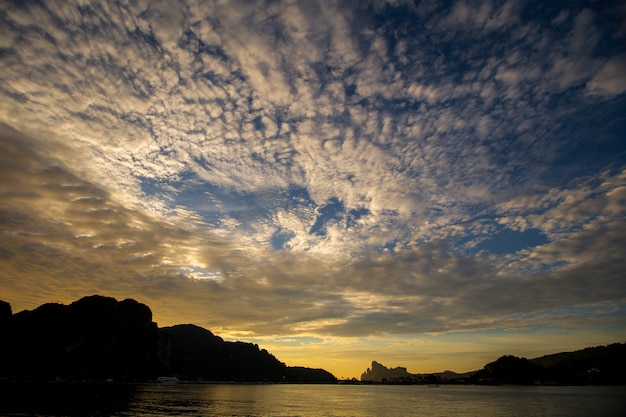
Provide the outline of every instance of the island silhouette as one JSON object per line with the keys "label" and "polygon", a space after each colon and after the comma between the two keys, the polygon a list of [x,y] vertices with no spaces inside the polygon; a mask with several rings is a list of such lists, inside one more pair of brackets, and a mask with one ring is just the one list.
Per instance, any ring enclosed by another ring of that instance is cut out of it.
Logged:
{"label": "island silhouette", "polygon": [[[101,295],[91,295],[68,304],[49,303],[13,314],[9,303],[0,300],[0,381],[135,382],[231,382],[336,383],[338,379],[327,370],[286,365],[266,350],[255,344],[240,341],[230,342],[199,326],[187,324],[159,328],[152,320],[152,312],[148,306],[131,299],[119,300]],[[616,343],[606,346],[598,346],[572,352],[566,352],[529,359],[505,355],[475,371],[461,374],[451,371],[427,374],[411,374],[404,367],[388,368],[376,361],[361,375],[361,379],[341,382],[387,384],[545,384],[551,385],[626,384],[626,344]]]}
{"label": "island silhouette", "polygon": [[152,320],[152,313],[149,307],[132,299],[118,301],[114,298],[97,295],[82,298],[68,305],[52,303],[44,304],[32,311],[26,310],[13,315],[9,303],[0,300],[0,332],[2,339],[0,346],[0,378],[9,381],[104,381],[127,382],[159,381],[163,382],[184,381],[325,383],[337,381],[332,374],[322,369],[288,366],[263,349],[252,343],[225,341],[208,330],[198,326],[186,324],[160,328]]}
{"label": "island silhouette", "polygon": [[361,375],[361,383],[416,384],[484,384],[499,385],[504,384],[527,385],[586,385],[590,384],[607,385],[622,385],[626,383],[626,344],[615,343],[607,346],[590,347],[580,350],[547,355],[532,359],[522,358],[511,355],[505,355],[485,365],[482,369],[461,374],[448,370],[440,373],[420,374],[409,373],[405,367],[388,368],[376,361]]}

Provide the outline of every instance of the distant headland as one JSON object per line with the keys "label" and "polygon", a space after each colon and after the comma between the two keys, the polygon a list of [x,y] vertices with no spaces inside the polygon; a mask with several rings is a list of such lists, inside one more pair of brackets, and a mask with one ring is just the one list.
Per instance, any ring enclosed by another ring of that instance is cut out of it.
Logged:
{"label": "distant headland", "polygon": [[411,374],[404,367],[388,368],[374,360],[371,365],[361,376],[361,383],[416,384],[481,384],[556,385],[586,385],[590,384],[607,385],[626,385],[626,344],[616,343],[606,346],[597,346],[571,352],[565,352],[529,359],[508,355],[503,356],[487,364],[480,370],[461,374],[451,371],[428,374]]}
{"label": "distant headland", "polygon": [[9,303],[0,300],[0,381],[52,381],[165,382],[180,381],[325,383],[336,382],[336,377],[322,369],[287,366],[267,351],[254,344],[242,342],[228,342],[206,329],[189,324],[160,328],[152,320],[152,313],[149,307],[131,299],[121,301],[108,297],[96,295],[82,298],[68,305],[48,303],[33,310],[13,314]]}

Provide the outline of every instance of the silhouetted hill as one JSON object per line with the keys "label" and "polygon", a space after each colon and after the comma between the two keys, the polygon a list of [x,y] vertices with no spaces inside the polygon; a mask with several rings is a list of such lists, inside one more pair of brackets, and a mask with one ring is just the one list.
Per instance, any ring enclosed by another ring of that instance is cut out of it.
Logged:
{"label": "silhouetted hill", "polygon": [[525,384],[535,383],[548,384],[626,384],[626,344],[615,343],[608,346],[591,347],[573,352],[566,352],[544,356],[530,360],[511,356],[503,356],[496,361],[486,365],[482,370],[473,373],[472,381],[498,384],[502,383]]}
{"label": "silhouetted hill", "polygon": [[616,343],[606,346],[589,347],[584,349],[572,352],[564,352],[532,359],[531,362],[540,365],[544,368],[552,370],[555,375],[564,375],[573,380],[577,379],[600,384],[622,384],[626,383],[626,344]]}
{"label": "silhouetted hill", "polygon": [[0,300],[0,326],[2,326],[9,321],[12,315],[12,310],[10,304],[4,301]]}
{"label": "silhouetted hill", "polygon": [[5,373],[12,379],[39,380],[61,379],[82,380],[98,379],[139,380],[150,378],[157,362],[158,330],[156,324],[152,322],[152,313],[148,307],[133,300],[118,301],[109,297],[93,296],[83,298],[67,306],[60,304],[45,304],[31,311],[24,311],[14,314],[8,323],[5,353],[6,357]]}
{"label": "silhouetted hill", "polygon": [[192,325],[181,325],[159,329],[152,319],[152,313],[148,306],[131,299],[120,301],[98,295],[83,298],[69,305],[45,304],[33,310],[12,314],[9,303],[0,302],[0,332],[2,339],[0,346],[0,376],[14,380],[92,380],[139,381],[155,380],[158,375],[176,376],[180,378],[218,381],[331,382],[337,379],[329,373],[318,369],[288,367],[265,350],[253,344],[241,342],[227,342],[205,329]]}
{"label": "silhouetted hill", "polygon": [[495,361],[487,364],[481,370],[460,374],[451,371],[429,374],[409,374],[404,367],[389,369],[376,362],[372,362],[372,368],[367,370],[361,377],[362,382],[387,383],[401,384],[406,383],[463,383],[486,384],[545,384],[568,385],[603,384],[626,384],[626,344],[615,343],[607,346],[591,347],[573,352],[566,352],[544,356],[531,360],[510,355],[502,356]]}
{"label": "silhouetted hill", "polygon": [[473,374],[473,379],[478,382],[483,381],[495,384],[532,384],[543,379],[545,371],[543,367],[530,361],[525,358],[521,358],[510,355],[506,355],[499,358],[495,361],[485,365],[483,369]]}
{"label": "silhouetted hill", "polygon": [[304,382],[333,382],[337,379],[325,370],[300,367],[289,367],[277,359],[265,349],[261,349],[255,344],[240,342],[227,342],[206,329],[193,325],[188,324],[169,327],[160,329],[161,341],[161,350],[168,359],[163,365],[163,372],[186,379],[198,379],[218,381],[263,381]]}
{"label": "silhouetted hill", "polygon": [[188,379],[205,379],[219,381],[281,381],[285,379],[287,367],[264,349],[260,350],[257,345],[243,342],[226,342],[206,329],[192,325],[178,325],[159,329],[162,336],[162,344],[170,351],[169,360],[164,369],[167,373],[172,374]]}
{"label": "silhouetted hill", "polygon": [[285,376],[285,381],[296,383],[328,383],[337,381],[336,377],[326,370],[318,368],[311,368],[292,366],[287,366]]}

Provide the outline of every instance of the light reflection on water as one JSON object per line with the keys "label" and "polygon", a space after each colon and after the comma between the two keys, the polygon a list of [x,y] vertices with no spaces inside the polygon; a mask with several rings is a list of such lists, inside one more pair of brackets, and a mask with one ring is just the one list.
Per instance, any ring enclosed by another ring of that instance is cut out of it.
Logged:
{"label": "light reflection on water", "polygon": [[427,416],[431,417],[456,415],[490,417],[577,416],[623,416],[626,404],[626,387],[526,387],[514,386],[496,387],[474,386],[443,386],[436,388],[425,386],[369,386],[337,385],[182,385],[166,386],[144,385],[137,393],[127,412],[122,412],[116,416],[192,415],[197,416],[301,416],[315,417],[372,416]]}
{"label": "light reflection on water", "polygon": [[0,396],[0,416],[37,416],[41,417],[78,416],[121,417],[190,416],[206,417],[221,416],[343,417],[350,416],[368,417],[381,416],[389,417],[412,416],[548,417],[614,417],[626,415],[626,387],[614,387],[468,386],[443,386],[435,388],[421,385],[409,386],[363,385],[276,385],[182,384],[172,385],[150,384],[2,384]]}

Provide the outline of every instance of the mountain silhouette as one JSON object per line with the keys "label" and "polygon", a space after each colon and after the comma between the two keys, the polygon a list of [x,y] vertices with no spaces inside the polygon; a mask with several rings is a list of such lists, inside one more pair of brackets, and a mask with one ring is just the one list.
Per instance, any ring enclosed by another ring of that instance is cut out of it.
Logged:
{"label": "mountain silhouette", "polygon": [[118,381],[145,381],[156,380],[158,376],[166,375],[185,380],[228,381],[311,382],[333,382],[337,379],[325,370],[286,366],[264,349],[250,343],[225,341],[208,330],[189,324],[160,328],[152,320],[152,313],[149,307],[131,299],[121,301],[108,297],[96,295],[82,298],[68,305],[49,303],[32,310],[12,314],[10,304],[0,301],[0,377],[11,380],[49,381],[54,380],[83,381],[111,380]]}
{"label": "mountain silhouette", "polygon": [[509,384],[528,385],[532,384],[555,385],[584,385],[589,384],[622,385],[626,383],[626,344],[616,343],[606,346],[591,347],[571,352],[564,352],[531,359],[522,358],[511,355],[505,355],[487,364],[481,370],[460,374],[451,371],[429,374],[412,374],[407,372],[406,368],[400,367],[390,369],[375,361],[372,362],[372,367],[362,374],[361,381],[369,383],[417,384],[424,383],[460,383],[483,384]]}

